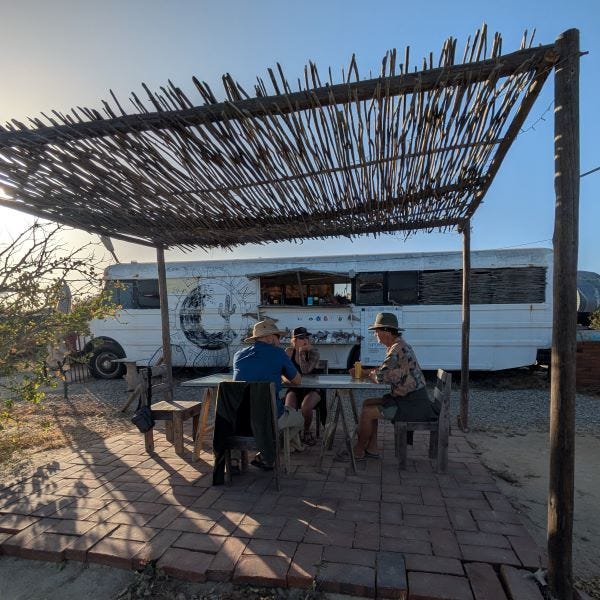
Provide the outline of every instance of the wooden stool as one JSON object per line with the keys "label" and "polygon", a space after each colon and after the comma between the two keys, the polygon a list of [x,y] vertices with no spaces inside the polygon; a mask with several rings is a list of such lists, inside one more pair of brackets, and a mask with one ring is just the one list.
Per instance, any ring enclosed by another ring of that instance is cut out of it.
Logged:
{"label": "wooden stool", "polygon": [[[151,405],[152,415],[155,421],[164,420],[166,429],[166,436],[167,440],[174,444],[176,454],[182,456],[184,451],[183,440],[183,424],[185,420],[191,417],[194,443],[193,460],[199,460],[200,450],[196,442],[198,435],[200,416],[202,408],[202,403],[197,401],[161,401]],[[154,448],[153,429],[145,433],[145,446],[148,453],[153,452]]]}

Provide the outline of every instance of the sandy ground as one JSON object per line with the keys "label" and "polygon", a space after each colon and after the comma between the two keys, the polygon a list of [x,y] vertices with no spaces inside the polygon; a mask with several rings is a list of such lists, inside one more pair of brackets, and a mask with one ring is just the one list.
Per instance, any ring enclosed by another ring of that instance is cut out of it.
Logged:
{"label": "sandy ground", "polygon": [[[495,473],[501,490],[521,514],[527,527],[538,543],[544,548],[546,541],[547,507],[549,472],[549,442],[547,433],[506,434],[486,432],[473,432],[468,435],[469,441],[476,446],[481,455],[482,462]],[[600,519],[597,515],[600,508],[600,437],[593,435],[577,435],[576,440],[575,477],[575,501],[573,547],[573,558],[574,574],[576,578],[587,579],[600,577]]]}

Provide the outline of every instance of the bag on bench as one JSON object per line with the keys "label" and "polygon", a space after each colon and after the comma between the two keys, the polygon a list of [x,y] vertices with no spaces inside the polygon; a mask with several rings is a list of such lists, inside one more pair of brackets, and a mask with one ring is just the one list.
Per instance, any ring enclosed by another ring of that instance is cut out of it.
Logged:
{"label": "bag on bench", "polygon": [[138,405],[131,421],[138,429],[141,433],[145,433],[151,430],[155,425],[155,421],[152,415],[151,407],[152,397],[152,376],[151,367],[147,367],[147,404],[142,405],[142,394],[138,401]]}

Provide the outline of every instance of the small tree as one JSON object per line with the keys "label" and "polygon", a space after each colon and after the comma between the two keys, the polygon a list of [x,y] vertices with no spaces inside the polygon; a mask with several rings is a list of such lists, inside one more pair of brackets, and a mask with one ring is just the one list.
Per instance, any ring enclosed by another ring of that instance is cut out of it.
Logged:
{"label": "small tree", "polygon": [[73,249],[60,239],[66,228],[55,224],[42,224],[37,221],[9,243],[0,245],[0,397],[7,411],[15,399],[20,398],[33,402],[39,402],[44,398],[43,386],[56,384],[56,379],[46,368],[48,356],[60,350],[60,355],[65,356],[64,341],[73,332],[82,335],[88,334],[89,320],[111,314],[114,310],[100,291],[99,264],[93,253],[95,244],[88,243]]}
{"label": "small tree", "polygon": [[597,310],[590,314],[590,327],[593,329],[600,330],[600,309]]}

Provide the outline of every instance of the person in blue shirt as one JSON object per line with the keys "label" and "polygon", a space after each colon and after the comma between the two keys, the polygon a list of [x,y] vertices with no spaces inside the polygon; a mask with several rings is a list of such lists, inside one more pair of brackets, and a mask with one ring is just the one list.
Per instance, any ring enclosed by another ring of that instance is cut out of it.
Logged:
{"label": "person in blue shirt", "polygon": [[[279,331],[274,321],[268,319],[258,322],[253,326],[253,335],[243,340],[251,345],[240,350],[234,355],[233,366],[233,381],[267,381],[275,383],[277,395],[278,425],[279,429],[290,428],[290,445],[299,452],[303,449],[298,436],[304,425],[304,419],[301,412],[289,407],[285,407],[280,395],[282,384],[282,377],[290,383],[297,385],[301,383],[301,375],[289,357],[279,344],[280,337],[286,333]],[[252,464],[264,468],[272,468],[272,465],[266,465],[258,455]]]}

